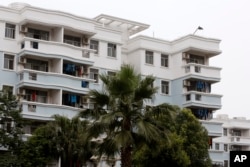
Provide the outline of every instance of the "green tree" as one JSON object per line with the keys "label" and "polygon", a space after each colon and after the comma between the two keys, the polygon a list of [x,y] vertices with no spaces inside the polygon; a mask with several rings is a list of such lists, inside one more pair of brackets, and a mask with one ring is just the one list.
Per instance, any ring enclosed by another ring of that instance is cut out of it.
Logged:
{"label": "green tree", "polygon": [[26,141],[24,145],[21,149],[20,156],[21,157],[23,162],[22,161],[23,166],[28,167],[43,167],[50,163],[52,161],[56,159],[58,153],[56,149],[56,144],[54,141],[55,138],[54,133],[54,128],[51,128],[51,126],[47,124],[42,126],[35,130],[34,134]]}
{"label": "green tree", "polygon": [[1,167],[10,166],[17,166],[20,162],[18,158],[20,148],[23,144],[22,137],[23,132],[22,131],[22,119],[20,113],[20,109],[18,109],[18,102],[15,96],[14,96],[10,93],[11,92],[7,93],[0,92],[0,147],[5,148],[5,151],[1,151],[0,154],[0,165]]}
{"label": "green tree", "polygon": [[33,135],[27,142],[25,146],[22,150],[22,155],[24,160],[27,167],[33,167],[31,166],[41,167],[53,161],[58,161],[59,157],[61,160],[61,167],[80,167],[89,160],[92,155],[92,147],[90,141],[87,137],[86,130],[88,122],[86,121],[82,121],[78,118],[68,119],[70,118],[56,115],[54,120],[45,125],[40,127],[35,131]]}
{"label": "green tree", "polygon": [[99,75],[104,85],[102,90],[91,90],[89,94],[90,100],[96,104],[93,110],[89,109],[81,112],[80,116],[86,118],[91,119],[93,122],[88,131],[91,137],[99,138],[101,134],[103,138],[102,142],[97,149],[100,155],[105,155],[108,157],[113,157],[119,154],[121,158],[121,167],[131,167],[132,163],[132,151],[137,149],[145,143],[153,143],[161,137],[166,137],[165,133],[157,126],[157,122],[152,117],[152,110],[145,106],[145,101],[152,99],[158,88],[153,87],[154,77],[150,76],[147,76],[143,78],[138,74],[135,71],[130,65],[123,65],[120,71],[113,76],[105,75],[107,74]]}
{"label": "green tree", "polygon": [[[211,162],[208,153],[208,138],[206,130],[189,110],[185,109],[180,110],[179,108],[174,107],[173,110],[175,110],[173,119],[166,119],[166,116],[162,117],[154,117],[160,122],[162,122],[162,125],[169,130],[169,143],[163,137],[157,144],[159,149],[151,149],[151,147],[145,146],[140,150],[136,151],[134,158],[134,162],[136,166],[141,167],[154,167],[161,166],[184,167],[191,167],[195,166],[204,167],[211,167]],[[170,106],[164,106],[169,107]]]}
{"label": "green tree", "polygon": [[197,119],[191,112],[190,110],[184,109],[183,110],[177,117],[176,120],[177,131],[180,136],[184,138],[183,146],[185,151],[188,155],[190,159],[191,164],[188,166],[192,167],[194,166],[205,167],[210,167],[211,165],[211,160],[209,156],[208,149],[208,136],[207,131],[201,124]]}
{"label": "green tree", "polygon": [[168,140],[165,139],[167,138],[162,138],[154,145],[157,145],[157,148],[152,149],[152,146],[148,146],[144,145],[143,149],[137,150],[135,152],[133,158],[134,165],[137,167],[148,167],[169,166],[176,167],[178,166],[183,167],[187,167],[190,163],[189,157],[185,151],[183,145],[184,141],[182,137],[176,133],[176,118],[177,116],[181,111],[179,107],[167,104],[162,104],[162,105],[150,107],[153,112],[151,113],[156,113],[160,110],[164,111],[165,112],[161,112],[160,116],[153,116],[153,117],[158,123],[156,124],[160,125],[160,128],[168,131]]}
{"label": "green tree", "polygon": [[174,133],[169,133],[169,138],[170,142],[163,140],[157,143],[157,149],[153,149],[150,147],[145,145],[142,149],[136,151],[133,157],[133,160],[134,166],[139,167],[157,167],[161,166],[182,167],[187,167],[190,163],[189,157],[183,148],[183,139],[178,135]]}

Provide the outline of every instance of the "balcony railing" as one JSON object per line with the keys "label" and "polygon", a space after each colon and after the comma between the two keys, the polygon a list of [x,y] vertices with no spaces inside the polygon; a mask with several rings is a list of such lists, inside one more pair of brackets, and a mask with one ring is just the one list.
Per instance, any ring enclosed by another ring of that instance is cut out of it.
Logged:
{"label": "balcony railing", "polygon": [[215,67],[204,65],[194,63],[190,63],[184,66],[184,73],[187,74],[201,75],[201,76],[213,78],[217,80],[220,80],[220,72],[221,68]]}
{"label": "balcony railing", "polygon": [[24,66],[25,69],[28,69],[40,71],[48,72],[48,66],[44,65],[38,65],[30,63],[25,63]]}
{"label": "balcony railing", "polygon": [[26,94],[24,97],[25,100],[35,102],[43,103],[47,103],[47,96],[35,95],[36,94],[31,95],[33,94]]}
{"label": "balcony railing", "polygon": [[47,55],[49,54],[54,55],[59,55],[66,56],[70,58],[75,61],[78,59],[79,60],[87,60],[89,64],[91,64],[92,65],[94,61],[94,54],[95,50],[89,49],[90,48],[78,47],[73,45],[69,45],[61,42],[48,41],[30,38],[25,37],[21,42],[21,48],[22,50],[33,51],[35,50],[37,52],[43,53]]}
{"label": "balcony railing", "polygon": [[38,84],[39,86],[43,85],[45,87],[51,88],[66,87],[66,88],[75,90],[79,91],[85,89],[87,92],[87,90],[89,87],[91,82],[94,83],[94,81],[93,79],[89,79],[89,76],[87,75],[79,76],[79,77],[62,74],[55,73],[45,72],[30,70],[23,70],[18,76],[20,80],[19,80],[18,84],[25,86],[30,86]]}
{"label": "balcony railing", "polygon": [[214,108],[218,109],[221,108],[221,99],[222,95],[212,94],[208,93],[204,93],[195,91],[190,91],[186,93],[185,93],[183,97],[183,105],[184,107],[188,107],[193,106]]}

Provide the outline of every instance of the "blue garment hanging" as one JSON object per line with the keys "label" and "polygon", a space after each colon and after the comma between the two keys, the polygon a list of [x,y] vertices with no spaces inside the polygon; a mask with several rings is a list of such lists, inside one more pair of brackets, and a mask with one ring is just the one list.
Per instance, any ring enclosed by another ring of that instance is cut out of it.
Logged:
{"label": "blue garment hanging", "polygon": [[71,103],[76,103],[77,99],[76,100],[76,95],[71,95]]}

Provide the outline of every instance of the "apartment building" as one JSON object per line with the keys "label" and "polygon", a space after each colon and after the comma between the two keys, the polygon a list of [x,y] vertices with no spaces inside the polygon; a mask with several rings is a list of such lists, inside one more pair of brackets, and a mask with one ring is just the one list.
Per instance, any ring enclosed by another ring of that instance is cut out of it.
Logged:
{"label": "apartment building", "polygon": [[[211,126],[210,127],[210,132],[215,131],[213,132],[217,131],[217,135],[212,135],[214,136],[211,141],[211,147],[209,151],[211,159],[215,162],[213,163],[216,164],[220,165],[224,167],[229,167],[230,157],[230,151],[249,151],[250,149],[250,120],[248,120],[244,117],[239,117],[229,118],[228,115],[224,114],[220,114],[216,116],[216,117],[209,121],[209,123],[213,125]],[[215,127],[216,125],[221,127]]]}
{"label": "apartment building", "polygon": [[219,82],[221,68],[209,65],[209,59],[222,53],[219,47],[220,40],[212,38],[203,37],[190,34],[172,41],[141,35],[140,33],[149,28],[148,24],[102,14],[94,18],[87,18],[60,11],[39,8],[23,3],[13,3],[6,7],[0,5],[0,90],[10,90],[19,97],[23,116],[26,119],[36,120],[33,125],[25,127],[25,133],[30,134],[36,126],[51,119],[54,114],[59,114],[71,118],[84,108],[90,108],[94,106],[86,95],[90,89],[102,89],[102,84],[99,78],[99,74],[105,73],[112,75],[118,71],[123,63],[132,64],[136,70],[144,76],[151,75],[156,77],[154,85],[160,88],[152,101],[146,102],[150,105],[168,103],[191,109],[194,115],[201,120],[211,120],[214,112],[221,108],[221,95],[212,92],[212,85]]}

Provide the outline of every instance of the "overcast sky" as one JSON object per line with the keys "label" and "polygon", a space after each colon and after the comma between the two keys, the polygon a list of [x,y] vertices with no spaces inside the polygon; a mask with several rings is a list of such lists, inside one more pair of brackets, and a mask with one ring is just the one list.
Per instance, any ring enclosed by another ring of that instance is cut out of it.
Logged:
{"label": "overcast sky", "polygon": [[222,67],[221,76],[221,82],[213,85],[212,93],[223,94],[222,103],[222,109],[215,112],[218,114],[227,114],[231,117],[244,116],[250,119],[250,108],[248,104],[250,104],[250,0],[19,0],[0,0],[0,5],[7,6],[13,2],[24,2],[34,6],[67,12],[85,17],[92,18],[100,14],[106,14],[127,19],[149,24],[150,28],[141,34],[162,38],[168,40],[172,40],[188,34],[192,34],[199,25],[205,29],[196,33],[198,35],[215,38],[222,40],[220,47],[223,53],[212,58],[209,65]]}

